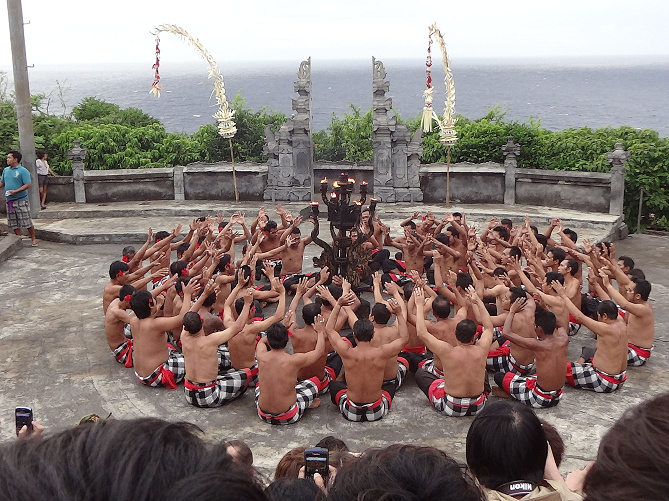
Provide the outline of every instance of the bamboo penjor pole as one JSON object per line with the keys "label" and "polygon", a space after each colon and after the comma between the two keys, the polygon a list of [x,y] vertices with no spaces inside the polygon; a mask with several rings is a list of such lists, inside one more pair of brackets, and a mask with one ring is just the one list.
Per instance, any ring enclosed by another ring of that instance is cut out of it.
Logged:
{"label": "bamboo penjor pole", "polygon": [[[434,22],[429,28],[429,42],[426,63],[427,84],[424,92],[425,100],[421,122],[422,127],[424,132],[432,132],[432,119],[436,120],[440,129],[439,142],[447,147],[446,186],[446,203],[450,205],[450,170],[451,148],[457,141],[457,136],[455,128],[455,85],[445,44],[440,31]],[[431,73],[432,60],[431,55],[431,45],[435,37],[441,49],[443,64],[446,95],[444,114],[441,120],[432,107],[432,97],[433,91]]]}
{"label": "bamboo penjor pole", "polygon": [[158,34],[162,32],[172,33],[193,46],[207,63],[208,77],[214,79],[214,91],[219,108],[213,116],[218,121],[218,132],[220,136],[229,139],[235,196],[236,201],[239,201],[233,150],[232,139],[237,131],[234,119],[234,110],[230,108],[226,98],[223,78],[216,62],[199,40],[193,37],[184,29],[178,26],[170,24],[164,24],[155,28],[153,33],[156,37],[156,61],[153,67],[155,71],[155,78],[150,93],[157,97],[160,97],[161,86],[159,73],[160,53]]}

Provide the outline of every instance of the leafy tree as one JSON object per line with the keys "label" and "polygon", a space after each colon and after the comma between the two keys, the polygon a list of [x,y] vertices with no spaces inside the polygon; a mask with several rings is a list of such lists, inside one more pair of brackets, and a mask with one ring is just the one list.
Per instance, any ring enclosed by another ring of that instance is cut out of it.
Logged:
{"label": "leafy tree", "polygon": [[141,127],[154,124],[159,124],[158,120],[148,115],[136,108],[131,108],[121,109],[118,105],[106,102],[93,97],[85,97],[81,103],[73,108],[72,114],[76,121],[81,123],[102,124],[120,124],[132,127]]}
{"label": "leafy tree", "polygon": [[326,131],[321,131],[312,135],[315,145],[315,151],[314,155],[316,160],[326,160],[337,161],[341,160],[354,161],[373,161],[372,130],[372,109],[362,115],[362,108],[349,105],[351,112],[340,119],[334,112],[332,116],[332,120]]}

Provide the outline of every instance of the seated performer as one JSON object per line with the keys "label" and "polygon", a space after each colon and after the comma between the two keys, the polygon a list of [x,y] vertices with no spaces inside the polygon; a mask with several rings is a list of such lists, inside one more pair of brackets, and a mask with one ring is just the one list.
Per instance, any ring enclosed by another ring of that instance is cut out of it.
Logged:
{"label": "seated performer", "polygon": [[156,302],[148,291],[137,291],[130,300],[130,304],[135,316],[130,321],[133,338],[133,353],[135,374],[141,383],[152,387],[165,386],[169,389],[177,389],[177,384],[185,377],[185,365],[183,355],[168,345],[166,331],[178,329],[180,333],[185,313],[190,310],[197,311],[206,297],[213,290],[214,284],[213,280],[208,283],[198,301],[191,306],[191,296],[200,284],[195,280],[190,280],[189,284],[183,288],[184,296],[183,304],[179,315],[172,317],[157,317],[158,309]]}
{"label": "seated performer", "polygon": [[198,313],[191,311],[184,316],[183,322],[184,328],[181,335],[182,350],[185,363],[185,378],[184,389],[187,402],[197,407],[217,407],[242,395],[247,389],[252,377],[250,369],[246,368],[239,370],[232,369],[219,376],[219,345],[225,343],[243,328],[248,312],[253,300],[253,290],[249,289],[244,296],[244,308],[237,320],[227,329],[206,334],[204,328],[202,317]]}
{"label": "seated performer", "polygon": [[472,287],[466,292],[469,299],[474,303],[481,317],[484,329],[480,339],[476,342],[476,324],[470,320],[462,320],[457,326],[455,332],[457,343],[454,347],[448,342],[437,339],[427,329],[424,317],[425,296],[421,288],[415,288],[417,330],[419,335],[426,345],[442,362],[444,377],[440,378],[422,369],[417,370],[415,377],[417,385],[426,395],[434,407],[447,416],[465,416],[474,415],[484,408],[488,396],[484,389],[486,361],[493,334],[493,325],[485,306]]}
{"label": "seated performer", "polygon": [[114,299],[118,297],[121,287],[126,284],[131,284],[137,289],[141,289],[156,276],[161,276],[165,270],[159,270],[145,278],[143,278],[147,272],[159,266],[158,262],[146,266],[139,269],[133,273],[129,273],[129,265],[121,261],[115,261],[110,265],[109,272],[110,280],[105,286],[103,292],[103,313],[106,314],[108,306]]}
{"label": "seated performer", "polygon": [[618,305],[626,311],[625,320],[628,326],[627,330],[628,338],[628,350],[627,365],[632,366],[641,366],[649,359],[654,347],[654,314],[652,306],[648,299],[651,291],[651,285],[648,281],[641,279],[630,281],[626,288],[626,298],[611,285],[608,275],[603,270],[599,270],[604,286],[611,297]]}
{"label": "seated performer", "polygon": [[[400,330],[400,337],[389,343],[379,346],[373,346],[371,342],[374,336],[374,326],[369,319],[361,319],[356,321],[353,328],[354,339],[356,343],[355,348],[334,330],[335,322],[343,305],[353,305],[355,296],[352,292],[339,298],[328,321],[326,329],[330,342],[342,359],[346,375],[346,384],[335,380],[330,383],[330,390],[332,402],[339,407],[343,416],[350,421],[377,421],[389,412],[396,387],[395,382],[384,382],[384,373],[390,357],[396,357],[408,340],[407,329]],[[395,299],[389,299],[388,304],[391,312],[399,317],[402,316],[401,308]]]}
{"label": "seated performer", "polygon": [[536,374],[525,377],[511,372],[494,374],[495,382],[515,399],[527,405],[537,408],[551,407],[557,405],[562,395],[566,372],[565,366],[569,341],[569,337],[564,327],[556,328],[556,316],[548,310],[536,309],[534,324],[537,338],[531,339],[515,334],[512,329],[513,318],[518,311],[522,310],[527,300],[520,297],[512,304],[504,326],[504,334],[507,339],[520,346],[532,351],[536,360]]}
{"label": "seated performer", "polygon": [[300,369],[313,363],[324,353],[324,318],[319,315],[316,319],[314,326],[318,336],[316,345],[311,352],[288,354],[285,350],[289,338],[287,328],[280,322],[272,324],[267,330],[267,335],[257,343],[256,354],[259,381],[255,393],[258,416],[265,422],[275,425],[296,423],[302,416],[307,408],[320,405],[320,401],[317,397],[320,387],[320,379],[315,377],[296,383]]}
{"label": "seated performer", "polygon": [[595,350],[589,349],[584,347],[579,362],[567,362],[567,369],[566,380],[572,387],[606,393],[614,391],[620,387],[627,378],[626,370],[627,364],[627,327],[618,314],[618,309],[613,301],[605,300],[600,303],[597,309],[598,320],[593,320],[581,312],[568,298],[566,288],[558,283],[553,281],[552,286],[565,301],[570,312],[576,319],[597,336],[597,346]]}

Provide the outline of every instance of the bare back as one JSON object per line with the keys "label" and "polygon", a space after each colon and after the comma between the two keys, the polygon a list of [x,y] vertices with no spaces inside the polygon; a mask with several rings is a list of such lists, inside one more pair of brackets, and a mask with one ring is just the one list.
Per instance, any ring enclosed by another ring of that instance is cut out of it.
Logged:
{"label": "bare back", "polygon": [[131,315],[127,313],[125,309],[120,309],[120,300],[116,297],[108,306],[105,316],[105,333],[107,342],[112,352],[126,340],[124,332],[125,323],[130,323]]}
{"label": "bare back", "polygon": [[347,395],[350,400],[358,404],[375,403],[381,396],[381,392],[387,360],[381,348],[371,346],[370,342],[358,342],[356,347],[342,352],[341,355],[346,373]]}

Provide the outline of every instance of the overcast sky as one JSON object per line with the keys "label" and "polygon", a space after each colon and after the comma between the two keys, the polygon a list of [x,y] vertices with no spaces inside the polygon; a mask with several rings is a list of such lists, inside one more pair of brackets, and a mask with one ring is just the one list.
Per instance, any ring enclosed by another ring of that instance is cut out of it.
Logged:
{"label": "overcast sky", "polygon": [[[665,0],[513,0],[506,2],[491,0],[450,1],[398,0],[375,1],[367,0],[313,0],[288,2],[283,0],[161,0],[157,1],[141,0],[22,0],[25,29],[28,64],[152,62],[153,46],[152,28],[163,23],[178,24],[200,40],[223,68],[226,61],[302,60],[309,56],[315,59],[363,59],[424,58],[427,44],[427,26],[436,21],[445,38],[451,58],[475,58],[669,55],[669,3]],[[196,61],[197,57],[189,46],[170,34],[163,34],[161,43],[163,61]],[[6,6],[0,9],[0,66],[11,66],[11,56]]]}

